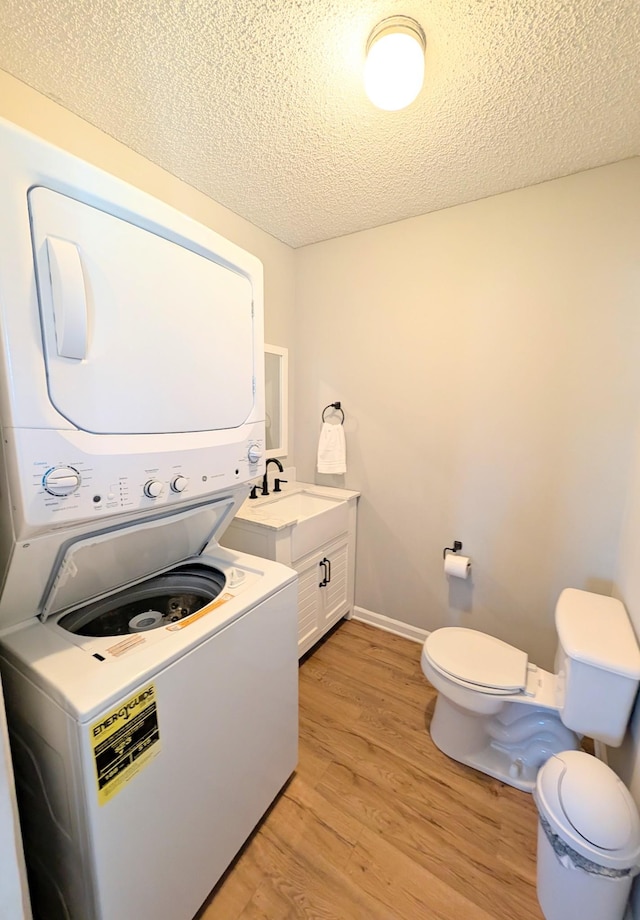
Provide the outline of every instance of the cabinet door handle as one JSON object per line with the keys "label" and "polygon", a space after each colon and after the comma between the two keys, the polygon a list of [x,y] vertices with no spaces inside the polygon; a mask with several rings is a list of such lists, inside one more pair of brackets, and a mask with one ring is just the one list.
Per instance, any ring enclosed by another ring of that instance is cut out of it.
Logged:
{"label": "cabinet door handle", "polygon": [[326,556],[324,561],[325,561],[328,567],[328,584],[329,582],[330,584],[332,575],[331,574],[331,563],[330,561]]}
{"label": "cabinet door handle", "polygon": [[319,562],[319,566],[322,566],[324,570],[323,580],[319,583],[319,587],[322,588],[328,584],[328,574],[327,561],[326,557]]}

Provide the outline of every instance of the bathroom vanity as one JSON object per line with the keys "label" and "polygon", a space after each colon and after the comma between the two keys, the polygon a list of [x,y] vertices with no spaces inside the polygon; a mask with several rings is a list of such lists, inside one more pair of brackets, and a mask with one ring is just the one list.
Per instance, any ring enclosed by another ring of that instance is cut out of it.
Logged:
{"label": "bathroom vanity", "polygon": [[354,602],[356,528],[358,492],[291,481],[279,492],[255,499],[247,499],[226,531],[221,542],[228,547],[284,563],[298,572],[298,648],[300,657],[307,651],[341,618],[352,614]]}

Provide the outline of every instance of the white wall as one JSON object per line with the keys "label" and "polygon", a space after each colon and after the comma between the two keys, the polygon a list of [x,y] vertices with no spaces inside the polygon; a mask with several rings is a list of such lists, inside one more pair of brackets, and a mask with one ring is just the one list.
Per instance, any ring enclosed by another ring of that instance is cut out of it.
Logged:
{"label": "white wall", "polygon": [[[314,473],[314,455],[322,406],[340,398],[347,416],[348,474],[335,481],[360,491],[356,604],[429,630],[445,624],[473,625],[523,647],[543,666],[551,667],[554,644],[553,607],[558,592],[566,584],[609,593],[613,586],[632,439],[640,402],[640,312],[638,305],[640,238],[640,158],[297,250],[295,378],[296,382],[295,451],[299,475],[329,481]],[[442,549],[456,538],[473,558],[473,582],[448,584],[442,572]]]}
{"label": "white wall", "polygon": [[[614,594],[624,602],[636,631],[636,635],[640,638],[640,437],[640,419],[635,420],[638,438],[629,487]],[[630,789],[636,802],[640,807],[640,703],[637,702],[624,743],[620,749],[608,749],[608,761]],[[636,884],[635,889],[638,896],[637,916],[640,916],[640,886]],[[640,276],[638,286],[640,291]]]}

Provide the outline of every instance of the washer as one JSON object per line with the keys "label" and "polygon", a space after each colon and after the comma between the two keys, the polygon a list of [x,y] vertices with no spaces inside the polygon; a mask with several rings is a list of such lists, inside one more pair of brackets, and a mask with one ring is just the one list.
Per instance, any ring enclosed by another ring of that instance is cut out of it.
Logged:
{"label": "washer", "polygon": [[51,920],[190,920],[293,770],[297,759],[297,597],[295,572],[283,566],[221,548],[216,541],[249,491],[245,483],[263,472],[264,423],[262,269],[258,260],[163,204],[9,125],[0,122],[0,404],[4,481],[0,490],[0,660],[34,917]]}
{"label": "washer", "polygon": [[220,590],[215,598],[187,616],[142,633],[130,632],[92,636],[69,632],[65,626],[102,632],[105,614],[94,611],[120,602],[137,604],[147,591],[154,595],[160,575],[92,606],[50,618],[44,625],[37,619],[2,639],[2,669],[34,912],[37,918],[161,918],[190,920],[293,770],[297,759],[297,704],[296,583],[289,568],[217,548],[164,573],[169,580],[211,579]]}

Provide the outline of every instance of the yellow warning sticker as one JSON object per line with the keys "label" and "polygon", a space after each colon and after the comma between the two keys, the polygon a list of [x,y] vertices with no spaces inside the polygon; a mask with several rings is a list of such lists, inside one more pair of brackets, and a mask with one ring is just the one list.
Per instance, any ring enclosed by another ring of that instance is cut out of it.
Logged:
{"label": "yellow warning sticker", "polygon": [[119,791],[160,752],[160,741],[157,710],[156,689],[154,684],[148,684],[90,726],[90,739],[94,757],[99,805],[103,805]]}

